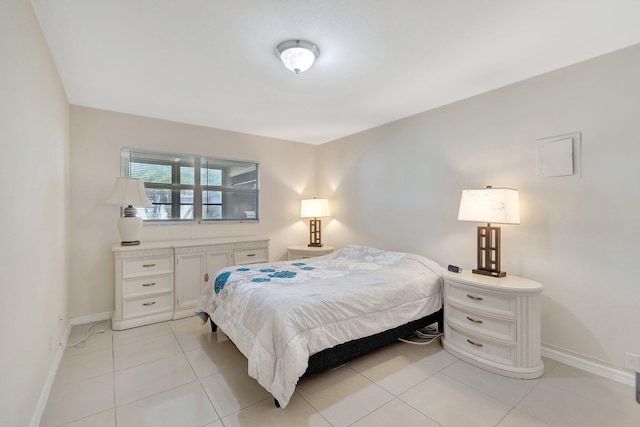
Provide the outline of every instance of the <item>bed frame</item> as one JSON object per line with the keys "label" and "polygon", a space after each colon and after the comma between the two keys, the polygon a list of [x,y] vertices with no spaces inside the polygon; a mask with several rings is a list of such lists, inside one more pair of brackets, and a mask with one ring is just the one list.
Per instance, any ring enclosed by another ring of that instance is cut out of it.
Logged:
{"label": "bed frame", "polygon": [[[356,358],[397,341],[398,338],[406,337],[415,331],[437,322],[439,332],[444,332],[443,315],[443,308],[440,308],[438,311],[422,318],[405,324],[395,328],[369,336],[347,342],[319,352],[309,357],[307,369],[303,375],[303,377],[340,366]],[[217,325],[210,319],[212,332],[217,331]],[[274,398],[275,407],[280,407],[279,402]]]}

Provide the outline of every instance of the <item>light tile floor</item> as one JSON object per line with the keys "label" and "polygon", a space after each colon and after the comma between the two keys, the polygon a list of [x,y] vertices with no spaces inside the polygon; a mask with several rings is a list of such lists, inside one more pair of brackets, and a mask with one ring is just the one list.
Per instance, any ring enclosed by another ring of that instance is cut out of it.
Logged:
{"label": "light tile floor", "polygon": [[[546,370],[544,377],[536,380],[515,380],[493,374],[458,360],[444,351],[438,343],[428,346],[416,346],[399,342],[333,370],[302,379],[286,410],[275,408],[272,397],[247,374],[247,361],[230,341],[218,342],[217,335],[195,317],[122,331],[107,331],[90,337],[85,347],[69,347],[65,352],[40,426],[89,426],[93,427],[192,426],[222,427],[241,426],[290,426],[425,427],[446,426],[476,427],[487,426],[510,427],[569,427],[640,426],[640,405],[635,402],[632,388],[550,360],[545,360]],[[88,325],[73,327],[69,342],[75,342],[85,334]]]}

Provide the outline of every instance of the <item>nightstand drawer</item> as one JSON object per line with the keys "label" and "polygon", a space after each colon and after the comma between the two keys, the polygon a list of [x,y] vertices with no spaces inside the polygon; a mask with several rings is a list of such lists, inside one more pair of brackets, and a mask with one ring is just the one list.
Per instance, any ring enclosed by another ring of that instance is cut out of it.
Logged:
{"label": "nightstand drawer", "polygon": [[456,324],[464,329],[468,329],[480,334],[489,335],[494,338],[509,341],[516,342],[516,320],[494,318],[486,315],[464,310],[447,304],[445,307],[446,315],[448,321]]}
{"label": "nightstand drawer", "polygon": [[243,249],[235,251],[235,256],[234,263],[237,265],[268,262],[267,248],[255,248],[253,249]]}
{"label": "nightstand drawer", "polygon": [[127,299],[123,300],[123,318],[126,319],[134,317],[144,316],[165,311],[174,311],[173,291],[165,294],[152,295],[145,297]]}
{"label": "nightstand drawer", "polygon": [[516,316],[517,311],[516,304],[516,296],[504,293],[500,293],[482,290],[472,287],[456,284],[446,281],[446,288],[445,286],[446,297],[449,301],[484,312],[501,315]]}
{"label": "nightstand drawer", "polygon": [[141,296],[148,294],[152,294],[166,292],[173,292],[173,274],[168,275],[166,275],[143,277],[123,280],[123,297],[127,298]]}
{"label": "nightstand drawer", "polygon": [[451,324],[447,324],[446,331],[447,340],[454,346],[467,352],[485,359],[509,366],[515,366],[515,346],[496,343],[490,340],[460,331],[454,328]]}
{"label": "nightstand drawer", "polygon": [[123,259],[123,278],[127,278],[144,276],[164,274],[173,272],[173,255],[167,255],[163,256]]}

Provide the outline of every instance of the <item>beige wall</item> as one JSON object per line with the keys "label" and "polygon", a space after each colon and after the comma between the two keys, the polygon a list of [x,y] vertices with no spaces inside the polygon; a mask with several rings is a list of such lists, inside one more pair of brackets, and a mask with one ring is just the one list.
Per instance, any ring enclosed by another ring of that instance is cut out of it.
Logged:
{"label": "beige wall", "polygon": [[[622,367],[625,352],[640,354],[640,289],[635,269],[640,254],[639,243],[640,179],[640,45],[320,146],[318,154],[318,194],[332,200],[332,220],[324,227],[325,242],[337,245],[359,243],[425,254],[445,266],[450,263],[469,268],[475,266],[475,223],[456,221],[461,190],[489,185],[519,188],[521,202],[521,226],[503,226],[503,267],[508,273],[538,280],[545,285],[543,304],[543,341],[546,346]],[[536,179],[536,139],[582,131],[582,177]]]}
{"label": "beige wall", "polygon": [[299,217],[300,199],[315,196],[316,174],[316,146],[160,120],[81,107],[71,106],[71,150],[70,159],[71,181],[71,285],[70,306],[71,316],[76,317],[112,311],[114,307],[114,271],[111,247],[120,241],[116,224],[120,208],[104,204],[120,171],[119,150],[124,146],[171,152],[189,153],[229,159],[255,161],[260,162],[260,224],[166,225],[144,226],[142,240],[186,239],[222,236],[258,235],[270,237],[270,260],[286,259],[286,246],[305,242],[308,237],[307,225]]}
{"label": "beige wall", "polygon": [[30,2],[26,0],[8,0],[0,2],[0,141],[4,162],[0,171],[3,201],[0,211],[0,235],[2,239],[0,250],[0,294],[2,298],[0,313],[0,343],[0,426],[29,426],[50,371],[55,362],[68,319],[67,301],[68,297],[68,102]]}
{"label": "beige wall", "polygon": [[[637,46],[318,147],[80,107],[70,108],[29,0],[8,0],[0,3],[0,139],[5,156],[1,179],[5,201],[1,214],[0,290],[2,294],[0,372],[0,425],[29,425],[69,319],[113,310],[113,268],[110,247],[119,240],[115,224],[119,209],[103,204],[119,172],[118,152],[121,145],[258,161],[261,165],[261,220],[259,224],[198,225],[144,227],[144,240],[263,234],[271,238],[271,259],[284,259],[287,245],[307,241],[308,225],[298,217],[300,198],[318,196],[331,198],[332,219],[323,221],[324,242],[338,246],[357,243],[422,253],[445,265],[452,262],[469,268],[474,264],[475,224],[455,221],[461,189],[493,184],[520,188],[523,225],[503,227],[504,267],[509,273],[533,278],[544,283],[543,343],[620,367],[625,352],[640,353],[639,294],[633,268],[638,256],[640,193],[639,140],[640,132],[640,50]],[[536,180],[535,139],[577,131],[582,132],[582,177]]]}

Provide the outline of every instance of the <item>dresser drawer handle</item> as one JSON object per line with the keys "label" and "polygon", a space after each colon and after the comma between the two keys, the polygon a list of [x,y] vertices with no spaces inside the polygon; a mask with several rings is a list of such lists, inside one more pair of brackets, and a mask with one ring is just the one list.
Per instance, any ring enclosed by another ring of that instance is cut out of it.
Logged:
{"label": "dresser drawer handle", "polygon": [[151,306],[155,304],[157,302],[153,301],[151,302],[143,303],[143,306]]}
{"label": "dresser drawer handle", "polygon": [[472,317],[467,316],[466,319],[471,322],[478,324],[483,324],[483,321],[478,319],[470,318]]}
{"label": "dresser drawer handle", "polygon": [[483,344],[479,343],[477,343],[469,339],[467,339],[467,342],[472,345],[478,347],[483,347]]}
{"label": "dresser drawer handle", "polygon": [[475,296],[468,294],[466,296],[471,299],[475,301],[483,301],[483,299],[484,298]]}
{"label": "dresser drawer handle", "polygon": [[253,257],[256,256],[256,253],[251,253],[253,254],[248,254],[245,256],[249,257]]}
{"label": "dresser drawer handle", "polygon": [[156,282],[152,282],[150,283],[145,283],[141,285],[144,287],[148,287],[156,285]]}
{"label": "dresser drawer handle", "polygon": [[157,265],[154,263],[150,264],[143,264],[143,267],[146,268],[153,267]]}

